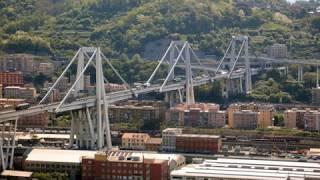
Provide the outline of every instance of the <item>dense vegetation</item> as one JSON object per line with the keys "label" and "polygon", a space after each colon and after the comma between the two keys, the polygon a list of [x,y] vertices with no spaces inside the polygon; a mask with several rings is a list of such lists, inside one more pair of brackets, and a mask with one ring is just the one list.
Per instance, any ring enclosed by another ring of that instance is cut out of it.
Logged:
{"label": "dense vegetation", "polygon": [[315,57],[318,53],[319,42],[320,18],[316,16],[310,17],[307,13],[307,8],[296,12],[283,0],[278,1],[264,0],[255,1],[257,4],[266,3],[270,4],[270,8],[255,8],[238,6],[235,1],[227,0],[143,0],[51,0],[44,1],[29,0],[2,0],[0,4],[0,49],[4,52],[10,53],[17,52],[24,52],[43,55],[50,55],[56,58],[69,56],[73,54],[76,48],[80,46],[97,45],[101,46],[108,55],[118,58],[121,53],[133,54],[142,52],[146,43],[165,38],[187,40],[193,43],[194,47],[207,53],[220,56],[223,52],[231,35],[238,34],[248,34],[251,38],[251,53],[257,53],[265,52],[265,47],[276,42],[286,44],[291,48],[292,56],[299,57]]}

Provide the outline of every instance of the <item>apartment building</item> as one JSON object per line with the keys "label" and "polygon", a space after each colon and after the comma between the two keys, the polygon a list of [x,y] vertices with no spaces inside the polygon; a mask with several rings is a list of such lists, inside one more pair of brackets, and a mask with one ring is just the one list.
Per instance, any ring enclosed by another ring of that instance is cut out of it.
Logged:
{"label": "apartment building", "polygon": [[220,106],[216,104],[195,103],[197,104],[179,104],[174,107],[170,108],[166,113],[166,121],[180,126],[195,127],[207,127],[220,128],[225,126],[226,122],[226,115],[224,111],[220,111]]}
{"label": "apartment building", "polygon": [[41,73],[45,75],[52,75],[54,71],[54,65],[51,63],[46,63],[42,62],[38,64],[38,66],[37,64],[35,68],[38,73]]}
{"label": "apartment building", "polygon": [[269,51],[268,53],[269,57],[278,58],[284,58],[288,57],[288,50],[286,45],[284,44],[273,44],[273,45],[269,47]]}
{"label": "apartment building", "polygon": [[305,125],[304,119],[303,119],[306,112],[306,110],[299,109],[295,108],[291,108],[293,109],[287,110],[284,113],[284,121],[285,127],[290,128],[304,129]]}
{"label": "apartment building", "polygon": [[293,108],[289,110],[286,110],[284,113],[284,123],[286,128],[293,128],[302,129],[310,131],[319,131],[320,129],[320,111],[318,110],[312,110],[308,108],[306,109],[301,109]]}
{"label": "apartment building", "polygon": [[9,71],[20,71],[27,74],[30,73],[34,72],[34,63],[33,56],[28,54],[9,54],[0,57],[0,71],[4,72]]}
{"label": "apartment building", "polygon": [[3,87],[10,86],[23,86],[24,84],[23,80],[23,76],[22,72],[0,72],[0,84],[4,85],[3,86]]}
{"label": "apartment building", "polygon": [[304,115],[303,119],[304,119],[305,124],[304,129],[310,131],[320,131],[320,112],[318,111],[307,111]]}
{"label": "apartment building", "polygon": [[42,113],[34,114],[25,116],[21,116],[18,121],[18,127],[26,128],[30,127],[34,128],[35,127],[43,128],[41,127],[47,127],[48,125],[49,120],[49,116],[48,112],[44,112]]}
{"label": "apartment building", "polygon": [[[236,126],[240,125],[240,122],[238,123],[237,121],[243,121],[234,117],[234,114],[237,113],[237,117],[244,119],[246,115],[251,117],[252,118],[256,116],[256,115],[253,114],[257,114],[257,126],[255,127],[264,128],[265,128],[272,125],[272,121],[274,113],[274,107],[271,105],[262,105],[253,103],[243,104],[239,104],[235,103],[237,104],[231,104],[228,108],[227,110],[228,114],[228,123],[231,128],[236,128]],[[244,125],[241,125],[241,127],[245,127],[245,123]],[[249,113],[250,110],[253,113]],[[254,123],[250,121],[249,121],[247,122]],[[252,128],[254,127],[249,127]]]}
{"label": "apartment building", "polygon": [[4,97],[7,98],[11,98],[15,99],[16,98],[20,98],[28,100],[34,100],[34,99],[36,96],[36,89],[32,87],[26,87],[12,86],[8,86],[4,88]]}
{"label": "apartment building", "polygon": [[160,101],[142,101],[128,100],[130,101],[120,102],[114,105],[110,105],[109,108],[109,114],[110,122],[114,123],[119,122],[132,122],[140,125],[139,128],[144,129],[152,130],[153,129],[159,129],[160,127],[160,123],[164,121],[166,106],[164,102]]}
{"label": "apartment building", "polygon": [[233,128],[238,129],[255,129],[259,126],[258,125],[259,112],[254,112],[250,110],[242,110],[233,113],[234,122],[233,124]]}
{"label": "apartment building", "polygon": [[122,136],[121,140],[122,142],[122,146],[120,146],[124,149],[137,150],[144,150],[145,148],[145,144],[150,138],[150,136],[148,134],[144,133],[124,133]]}

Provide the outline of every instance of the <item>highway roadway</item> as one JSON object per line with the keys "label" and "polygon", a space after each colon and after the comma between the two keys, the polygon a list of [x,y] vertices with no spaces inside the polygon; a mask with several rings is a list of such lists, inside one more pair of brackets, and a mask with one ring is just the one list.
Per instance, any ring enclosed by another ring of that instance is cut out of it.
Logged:
{"label": "highway roadway", "polygon": [[[90,96],[85,98],[81,98],[69,103],[64,104],[59,110],[56,110],[60,102],[58,102],[47,104],[33,106],[25,110],[13,111],[4,112],[0,113],[0,122],[2,122],[10,120],[14,120],[19,117],[24,115],[28,115],[38,113],[45,111],[56,113],[82,109],[88,107],[92,107],[96,105],[96,96]],[[185,82],[180,82],[176,83],[167,85],[160,91],[161,86],[160,84],[154,85],[147,87],[138,88],[134,88],[131,90],[127,90],[115,92],[108,93],[106,96],[108,103],[112,103],[123,100],[129,99],[141,94],[146,94],[152,92],[159,92],[162,93],[182,89],[184,89],[185,85]],[[192,81],[194,86],[198,86],[206,84],[215,80],[223,79],[228,77],[228,74],[221,73],[223,74],[218,74],[214,77],[201,77],[201,79],[196,80]],[[244,70],[234,71],[231,78],[239,78],[244,76]],[[257,69],[253,69],[251,74],[255,74],[259,71]]]}

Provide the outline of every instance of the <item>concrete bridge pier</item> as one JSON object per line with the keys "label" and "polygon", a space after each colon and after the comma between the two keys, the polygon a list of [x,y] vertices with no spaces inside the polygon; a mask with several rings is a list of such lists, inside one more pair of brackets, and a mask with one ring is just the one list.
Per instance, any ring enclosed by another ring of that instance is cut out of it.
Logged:
{"label": "concrete bridge pier", "polygon": [[303,81],[303,67],[304,66],[300,65],[298,67],[298,81],[301,82]]}
{"label": "concrete bridge pier", "polygon": [[184,90],[182,90],[178,89],[180,90],[167,92],[165,94],[165,102],[169,104],[171,106],[169,107],[174,107],[175,105],[179,103],[183,103],[183,100]]}
{"label": "concrete bridge pier", "polygon": [[240,79],[224,79],[223,81],[222,92],[222,96],[227,99],[231,96],[240,94],[244,93],[243,86],[243,82],[242,78],[238,78]]}

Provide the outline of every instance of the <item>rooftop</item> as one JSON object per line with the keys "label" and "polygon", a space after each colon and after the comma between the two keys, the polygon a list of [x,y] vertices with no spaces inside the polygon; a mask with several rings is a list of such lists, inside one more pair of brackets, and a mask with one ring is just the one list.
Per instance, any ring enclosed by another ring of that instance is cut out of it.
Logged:
{"label": "rooftop", "polygon": [[216,135],[211,135],[197,134],[178,134],[177,137],[179,136],[180,137],[191,137],[206,138],[213,138],[216,139],[221,137]]}
{"label": "rooftop", "polygon": [[230,159],[220,158],[216,160],[206,160],[199,164],[191,164],[184,167],[178,170],[173,171],[171,174],[172,177],[192,177],[201,176],[210,177],[227,178],[261,180],[285,180],[289,177],[296,180],[305,179],[305,177],[316,178],[320,178],[320,164],[316,163],[286,161],[259,160],[235,159]]}
{"label": "rooftop", "polygon": [[92,159],[97,152],[97,151],[74,150],[65,150],[47,149],[33,149],[28,155],[27,159],[26,157],[26,162],[30,161],[43,162],[55,162],[74,163],[80,163],[83,156],[90,157],[92,157]]}
{"label": "rooftop", "polygon": [[162,138],[151,138],[145,143],[152,144],[161,144],[162,140]]}
{"label": "rooftop", "polygon": [[23,177],[28,178],[32,176],[33,172],[24,171],[10,170],[4,170],[3,172],[2,170],[1,176],[5,176],[18,177]]}
{"label": "rooftop", "polygon": [[122,138],[126,138],[124,139],[131,138],[139,138],[148,137],[150,136],[146,133],[124,133],[122,136]]}
{"label": "rooftop", "polygon": [[[167,163],[170,163],[171,161],[175,161],[180,163],[185,161],[185,160],[184,156],[176,154],[163,154],[151,152],[147,152],[127,151],[122,151],[116,150],[118,151],[112,151],[108,152],[108,161],[120,161],[141,162],[145,159],[162,160],[166,160],[170,161]],[[105,152],[101,152],[101,151],[97,153],[101,155],[107,154]]]}

